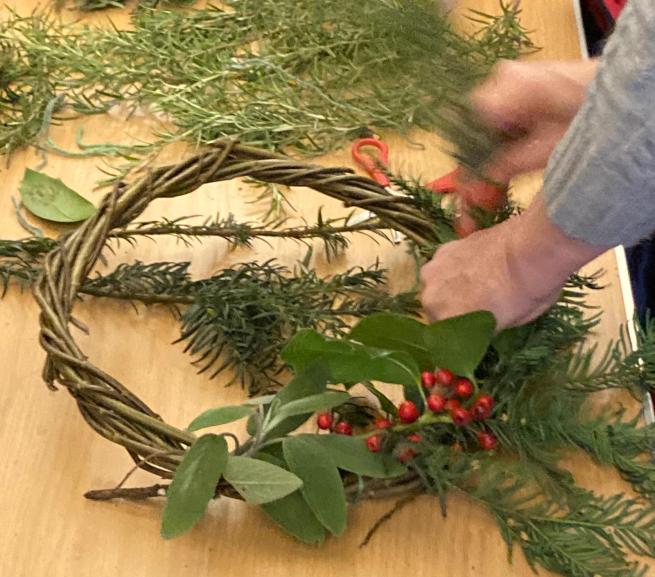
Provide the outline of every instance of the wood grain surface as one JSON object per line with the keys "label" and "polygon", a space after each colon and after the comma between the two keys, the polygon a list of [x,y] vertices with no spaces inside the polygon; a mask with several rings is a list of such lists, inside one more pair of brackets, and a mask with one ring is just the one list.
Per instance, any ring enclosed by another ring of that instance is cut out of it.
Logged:
{"label": "wood grain surface", "polygon": [[[82,498],[87,489],[112,487],[132,465],[125,451],[98,437],[81,419],[74,403],[65,391],[49,392],[39,377],[44,356],[37,342],[37,309],[29,293],[13,288],[0,303],[0,454],[0,577],[249,577],[260,575],[270,577],[386,576],[407,575],[446,577],[517,577],[532,574],[518,550],[510,566],[505,547],[491,517],[464,497],[450,496],[448,518],[442,519],[435,500],[424,496],[405,508],[362,549],[357,546],[376,519],[390,509],[394,502],[368,502],[351,508],[347,533],[317,549],[303,546],[282,533],[254,507],[225,499],[212,504],[208,515],[192,532],[169,543],[158,536],[162,501],[95,503]],[[178,325],[164,308],[134,309],[127,303],[93,300],[78,306],[77,315],[92,329],[89,337],[79,334],[78,341],[93,362],[125,383],[168,421],[182,426],[206,407],[243,400],[242,390],[195,374],[180,346],[171,345],[178,335]],[[524,22],[542,51],[533,58],[567,59],[580,57],[572,0],[523,0]],[[182,198],[154,202],[143,218],[217,213],[253,219],[266,207],[249,203],[254,197],[241,182],[213,184]],[[228,264],[254,258],[251,250],[230,251],[226,243],[216,239],[189,248],[171,241],[143,242],[135,249],[122,245],[112,261],[192,260],[194,274],[208,274]],[[122,116],[84,118],[52,129],[51,138],[62,147],[74,148],[76,130],[82,126],[88,142],[128,142],[147,137],[158,121],[144,116],[125,120]],[[371,264],[377,256],[391,271],[395,287],[412,282],[415,272],[403,249],[357,239],[346,256],[328,265],[317,249],[314,262],[323,272],[339,271],[356,264]],[[392,168],[406,175],[428,179],[441,175],[453,163],[440,152],[435,136],[413,135],[426,145],[420,150],[402,138],[389,134]],[[0,238],[24,237],[11,204],[25,168],[40,163],[33,150],[14,153],[9,166],[1,165]],[[45,170],[97,203],[103,193],[93,189],[103,164],[98,159],[72,160],[50,155]],[[591,268],[605,268],[607,289],[593,297],[606,311],[598,339],[602,341],[616,335],[625,318],[614,258],[610,252]],[[614,475],[574,458],[570,463],[585,486],[606,490],[624,489]],[[311,220],[321,205],[330,216],[344,213],[338,203],[306,190],[294,190],[290,200]],[[289,265],[304,255],[304,246],[282,241],[255,245],[256,257],[275,256]],[[539,188],[539,177],[531,176],[516,184],[517,193],[525,200]],[[319,161],[327,165],[352,164],[345,148]],[[460,5],[495,12],[498,0],[468,0]],[[4,4],[26,14],[38,4],[31,0],[10,0]],[[119,10],[92,17],[101,24],[110,15],[120,26],[126,22]],[[153,483],[146,474],[136,474],[130,484]],[[169,161],[186,153],[178,148],[167,153]],[[56,232],[39,222],[49,234]]]}

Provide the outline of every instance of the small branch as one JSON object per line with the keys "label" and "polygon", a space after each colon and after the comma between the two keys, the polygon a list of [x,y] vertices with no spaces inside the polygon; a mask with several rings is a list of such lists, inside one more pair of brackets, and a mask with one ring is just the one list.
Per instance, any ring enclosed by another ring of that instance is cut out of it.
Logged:
{"label": "small branch", "polygon": [[381,516],[369,530],[359,546],[361,548],[366,547],[374,535],[380,528],[384,524],[390,520],[397,513],[416,498],[419,494],[419,492],[415,492],[404,497],[398,500],[392,508],[388,512]]}
{"label": "small branch", "polygon": [[105,501],[117,499],[123,499],[137,501],[157,497],[165,496],[167,490],[169,485],[161,484],[157,484],[147,487],[125,488],[118,488],[99,490],[93,490],[87,491],[84,495],[85,498],[96,501]]}

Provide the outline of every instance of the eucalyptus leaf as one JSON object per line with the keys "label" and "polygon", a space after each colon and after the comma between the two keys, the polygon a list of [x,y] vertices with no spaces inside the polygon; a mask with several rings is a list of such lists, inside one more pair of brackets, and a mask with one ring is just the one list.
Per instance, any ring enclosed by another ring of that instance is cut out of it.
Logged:
{"label": "eucalyptus leaf", "polygon": [[425,334],[425,339],[430,351],[434,364],[441,368],[446,368],[457,374],[472,377],[476,368],[484,356],[492,340],[496,326],[495,318],[491,312],[479,311],[435,322],[427,327]]}
{"label": "eucalyptus leaf", "polygon": [[349,334],[349,338],[365,345],[396,351],[404,351],[413,357],[421,370],[430,370],[434,368],[432,357],[425,343],[424,334],[427,325],[407,316],[393,313],[377,313],[364,318],[353,327]]}
{"label": "eucalyptus leaf", "polygon": [[340,535],[346,529],[347,513],[347,508],[344,488],[337,468],[327,451],[320,445],[302,437],[288,437],[283,442],[284,457],[290,470],[294,472],[303,481],[302,495],[313,513],[328,531],[335,535]]}
{"label": "eucalyptus leaf", "polygon": [[331,339],[313,330],[304,330],[298,332],[282,351],[282,358],[298,372],[318,361],[325,363],[329,369],[331,382],[349,384],[373,380],[406,385],[410,387],[417,386],[420,379],[420,372],[416,361],[405,351],[392,351],[366,346],[346,340]]}
{"label": "eucalyptus leaf", "polygon": [[161,529],[162,537],[169,539],[182,534],[194,526],[203,516],[209,501],[213,498],[217,484],[226,467],[228,460],[228,448],[224,437],[210,434],[201,437],[191,446],[178,466],[173,479],[167,492],[167,499],[163,514]]}
{"label": "eucalyptus leaf", "polygon": [[93,215],[96,209],[92,204],[66,185],[60,180],[30,169],[26,169],[20,188],[20,192],[23,205],[33,214],[45,220],[62,223],[72,223],[82,221]]}
{"label": "eucalyptus leaf", "polygon": [[225,478],[239,493],[248,503],[261,504],[266,503],[280,499],[299,489],[303,484],[300,478],[291,472],[263,460],[240,456],[230,456],[224,474]]}
{"label": "eucalyptus leaf", "polygon": [[253,413],[253,408],[245,406],[223,406],[225,407],[214,408],[207,410],[193,420],[188,427],[188,431],[195,431],[199,429],[226,424],[239,420]]}
{"label": "eucalyptus leaf", "polygon": [[365,440],[361,438],[338,435],[303,435],[302,438],[310,438],[312,442],[321,446],[330,456],[335,465],[339,468],[363,476],[378,478],[391,478],[401,476],[407,472],[407,468],[389,454],[381,453],[372,453],[367,449]]}
{"label": "eucalyptus leaf", "polygon": [[347,392],[329,391],[292,401],[281,406],[274,415],[270,422],[269,427],[272,429],[286,419],[293,416],[310,414],[319,411],[328,410],[344,403],[351,397]]}

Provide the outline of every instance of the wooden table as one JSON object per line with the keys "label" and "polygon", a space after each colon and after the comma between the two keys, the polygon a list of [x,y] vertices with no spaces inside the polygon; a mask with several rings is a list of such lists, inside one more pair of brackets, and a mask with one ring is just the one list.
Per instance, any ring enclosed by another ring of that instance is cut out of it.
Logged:
{"label": "wooden table", "polygon": [[[3,451],[0,472],[0,574],[4,577],[234,577],[260,575],[270,577],[387,576],[407,574],[446,577],[519,577],[531,572],[518,550],[512,566],[508,565],[506,549],[490,515],[462,497],[451,497],[448,519],[441,519],[435,499],[423,497],[404,509],[361,550],[357,546],[373,522],[391,507],[389,502],[366,503],[351,509],[347,534],[316,549],[303,546],[279,532],[256,508],[225,499],[213,504],[207,517],[188,535],[168,543],[158,537],[162,502],[130,503],[93,503],[81,497],[87,489],[112,487],[132,465],[125,452],[100,438],[84,423],[66,392],[49,393],[39,377],[44,356],[37,343],[37,309],[29,293],[13,289],[0,304],[0,367],[0,445]],[[129,304],[98,300],[79,307],[78,316],[91,327],[91,338],[79,335],[79,342],[92,360],[134,390],[169,421],[182,426],[206,407],[242,400],[243,392],[195,374],[180,347],[169,345],[177,336],[177,324],[166,311],[157,308],[133,310]],[[523,20],[543,50],[535,57],[553,59],[577,58],[581,56],[572,0],[525,0]],[[161,260],[192,259],[195,274],[208,274],[227,263],[253,258],[249,251],[230,252],[223,241],[209,241],[190,249],[172,242],[144,243],[135,250],[122,245],[117,260]],[[245,203],[238,183],[222,183],[178,199],[153,203],[144,218],[166,215],[233,213],[251,218],[258,208]],[[149,134],[150,120],[142,117],[127,123],[120,119],[88,118],[52,130],[51,136],[61,146],[73,148],[75,130],[82,125],[90,142],[120,141]],[[436,177],[449,167],[451,162],[436,151],[434,138],[422,136],[428,148],[416,151],[400,138],[392,138],[393,166],[412,176]],[[9,168],[2,168],[3,193],[0,197],[0,235],[5,239],[25,236],[15,217],[10,197],[16,194],[25,167],[35,167],[39,161],[32,151],[15,153]],[[352,264],[369,264],[377,254],[392,271],[395,284],[414,273],[403,250],[359,241],[347,256],[332,264],[330,270],[342,270]],[[50,155],[46,171],[97,202],[103,193],[91,191],[100,176],[98,160],[69,160]],[[600,259],[609,287],[595,297],[606,312],[599,339],[615,336],[625,316],[614,256],[612,252]],[[579,480],[590,487],[623,488],[614,476],[574,459]],[[330,215],[343,210],[336,202],[299,190],[292,197],[311,218],[322,205]],[[261,243],[256,246],[257,256],[275,254],[289,264],[305,254],[301,245],[280,242],[269,249]],[[348,150],[341,150],[320,161],[326,164],[350,164]],[[489,11],[497,10],[497,0],[468,0],[466,5]],[[532,177],[516,186],[526,196],[538,189],[539,179]],[[37,4],[31,0],[6,1],[25,14]],[[153,482],[143,473],[132,480],[135,484]],[[317,267],[328,270],[321,256],[315,257]]]}

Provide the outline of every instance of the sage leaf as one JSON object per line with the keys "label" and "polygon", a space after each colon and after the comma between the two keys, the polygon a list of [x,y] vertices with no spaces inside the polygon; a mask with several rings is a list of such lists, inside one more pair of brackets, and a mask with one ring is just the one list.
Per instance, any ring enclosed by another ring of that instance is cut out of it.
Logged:
{"label": "sage leaf", "polygon": [[345,493],[341,478],[337,468],[329,454],[321,445],[300,437],[288,437],[283,442],[284,457],[290,470],[302,479],[303,485],[301,492],[304,499],[313,513],[326,529],[335,535],[340,535],[346,529],[347,511]]}
{"label": "sage leaf", "polygon": [[217,484],[228,462],[228,448],[224,437],[210,434],[201,437],[190,447],[177,468],[175,475],[167,491],[167,499],[163,514],[161,529],[161,536],[168,539],[181,535],[195,525],[203,516],[209,501],[213,498]]}
{"label": "sage leaf", "polygon": [[425,340],[435,365],[441,368],[446,368],[457,374],[472,377],[475,370],[485,354],[492,340],[496,326],[495,318],[491,312],[479,311],[435,322],[426,328]]}
{"label": "sage leaf", "polygon": [[223,476],[239,493],[248,503],[261,504],[266,503],[280,499],[299,489],[302,485],[302,481],[294,474],[282,468],[264,461],[240,456],[230,456]]}
{"label": "sage leaf", "polygon": [[20,192],[23,205],[33,214],[45,220],[62,223],[72,223],[85,220],[95,213],[95,206],[67,186],[60,180],[30,169],[26,169],[20,188]]}
{"label": "sage leaf", "polygon": [[319,411],[328,410],[345,402],[351,397],[347,392],[329,391],[292,401],[283,405],[279,408],[270,422],[269,427],[273,428],[286,419],[293,416],[309,414]]}
{"label": "sage leaf", "polygon": [[410,354],[419,366],[420,370],[432,370],[434,366],[432,358],[425,343],[424,334],[427,325],[407,316],[391,313],[377,313],[364,318],[357,323],[349,333],[348,338],[368,346],[397,351],[403,351]]}
{"label": "sage leaf", "polygon": [[[275,411],[286,404],[299,399],[324,392],[328,381],[329,373],[325,364],[318,362],[297,373],[293,379],[277,393],[274,404],[272,403],[269,410],[273,412],[271,418],[275,418]],[[283,436],[295,430],[311,417],[312,411],[304,414],[296,415],[285,419],[274,427],[269,427],[266,435],[267,439]]]}
{"label": "sage leaf", "polygon": [[295,335],[281,353],[282,358],[300,372],[306,367],[318,361],[325,363],[329,369],[331,382],[336,383],[352,384],[364,381],[375,380],[397,384],[402,384],[412,387],[419,383],[420,373],[417,363],[409,354],[403,351],[392,351],[366,346],[346,340],[331,339],[313,330],[302,330]]}
{"label": "sage leaf", "polygon": [[195,431],[199,429],[226,424],[233,422],[252,414],[253,410],[251,407],[243,406],[223,406],[225,407],[214,408],[207,410],[193,420],[189,425],[187,429],[190,431]]}
{"label": "sage leaf", "polygon": [[361,438],[338,435],[308,435],[302,437],[310,437],[312,442],[321,446],[330,456],[333,462],[338,468],[364,476],[375,478],[391,478],[401,476],[407,472],[407,468],[389,454],[381,453],[372,453],[367,449],[365,440]]}
{"label": "sage leaf", "polygon": [[[299,490],[298,490],[281,499],[261,505],[262,510],[280,527],[285,531],[302,542],[311,545],[319,544],[325,539],[326,533],[324,528],[312,512]],[[257,454],[256,458],[273,464],[283,468],[287,468],[282,452],[282,443],[267,447],[264,451]]]}

